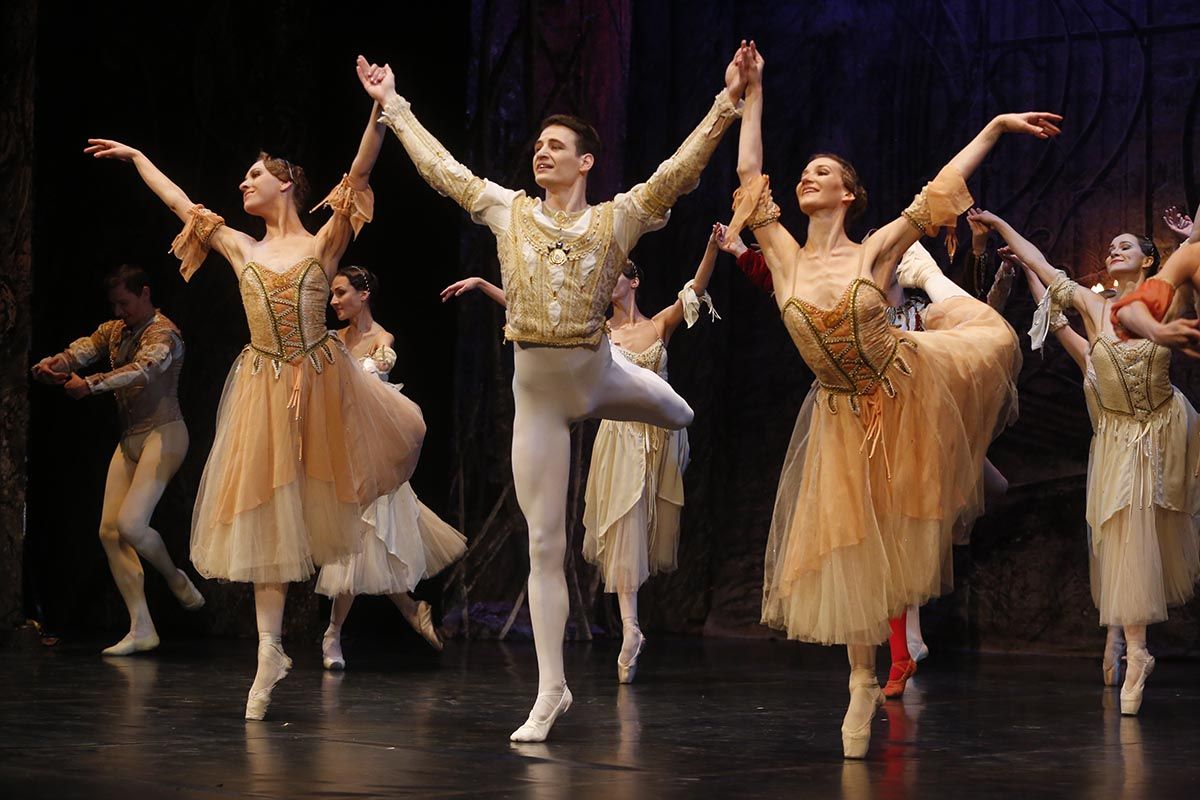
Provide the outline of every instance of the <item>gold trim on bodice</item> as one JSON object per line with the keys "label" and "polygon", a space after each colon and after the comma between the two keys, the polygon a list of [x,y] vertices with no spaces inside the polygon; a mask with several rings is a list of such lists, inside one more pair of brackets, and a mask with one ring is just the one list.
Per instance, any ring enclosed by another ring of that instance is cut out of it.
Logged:
{"label": "gold trim on bodice", "polygon": [[637,366],[655,373],[665,378],[663,369],[666,352],[662,339],[657,339],[650,346],[640,352],[629,350],[619,345],[614,345],[630,362]]}
{"label": "gold trim on bodice", "polygon": [[334,362],[334,353],[329,341],[332,334],[325,327],[325,307],[329,291],[329,284],[323,268],[315,257],[305,257],[284,272],[276,272],[254,262],[248,262],[242,272],[240,284],[251,337],[247,350],[253,351],[252,374],[257,374],[262,366],[264,357],[270,361],[276,378],[280,376],[282,364],[298,362],[306,357],[318,374],[323,370],[322,353],[329,364]]}
{"label": "gold trim on bodice", "polygon": [[610,202],[591,207],[591,216],[586,231],[574,237],[548,232],[534,217],[539,200],[519,195],[513,202],[507,249],[502,249],[501,268],[507,299],[506,338],[516,342],[557,346],[595,345],[603,334],[604,313],[608,306],[623,260],[613,244],[613,208]]}
{"label": "gold trim on bodice", "polygon": [[1170,401],[1175,393],[1169,377],[1170,353],[1168,349],[1148,340],[1121,341],[1103,334],[1093,342],[1090,354],[1091,368],[1086,384],[1099,407],[1108,413],[1131,417],[1143,422]]}
{"label": "gold trim on bodice", "polygon": [[[796,345],[814,373],[820,387],[828,392],[827,407],[831,413],[837,413],[836,396],[846,396],[853,412],[858,415],[862,409],[858,398],[875,394],[880,388],[890,399],[897,392],[887,372],[893,367],[906,375],[912,375],[911,368],[899,353],[900,346],[917,347],[916,343],[889,325],[885,311],[888,306],[886,292],[867,278],[856,278],[846,288],[841,298],[832,308],[823,309],[797,297],[789,298],[780,313]],[[878,314],[863,314],[863,299],[859,295],[865,287],[877,295]]]}

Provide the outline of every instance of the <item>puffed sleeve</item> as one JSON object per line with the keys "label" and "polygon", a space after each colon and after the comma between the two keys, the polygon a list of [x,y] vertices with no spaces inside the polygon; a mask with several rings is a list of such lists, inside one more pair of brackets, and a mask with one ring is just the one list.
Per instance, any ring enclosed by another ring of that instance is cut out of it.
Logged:
{"label": "puffed sleeve", "polygon": [[176,236],[171,245],[170,251],[181,260],[180,272],[185,281],[189,281],[208,255],[211,237],[216,230],[226,223],[222,217],[197,203],[188,211],[188,218],[182,231]]}
{"label": "puffed sleeve", "polygon": [[348,218],[355,239],[364,225],[373,220],[374,196],[370,186],[360,189],[353,186],[348,175],[344,175],[342,179],[326,197],[312,209],[312,213],[323,207],[329,207],[334,214]]}

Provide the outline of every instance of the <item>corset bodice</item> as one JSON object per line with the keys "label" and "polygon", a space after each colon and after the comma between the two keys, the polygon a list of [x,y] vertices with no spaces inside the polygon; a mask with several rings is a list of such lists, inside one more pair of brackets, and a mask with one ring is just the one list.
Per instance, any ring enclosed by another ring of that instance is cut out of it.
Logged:
{"label": "corset bodice", "polygon": [[320,355],[333,362],[333,350],[328,340],[331,335],[325,324],[325,309],[329,294],[329,282],[321,265],[314,257],[307,257],[280,274],[253,262],[248,262],[241,275],[240,290],[250,332],[250,347],[255,353],[255,368],[261,367],[263,357],[271,360],[277,373],[281,364],[295,362],[307,357],[319,372],[322,367]]}
{"label": "corset bodice", "polygon": [[837,395],[847,396],[853,409],[858,410],[860,397],[873,394],[881,389],[889,396],[894,396],[895,390],[888,372],[894,367],[907,374],[911,371],[902,356],[902,347],[916,347],[915,342],[889,323],[887,295],[874,283],[864,278],[856,278],[846,289],[838,303],[828,310],[794,297],[785,303],[782,313],[784,323],[802,357],[814,373],[819,386],[830,394],[831,407]]}
{"label": "corset bodice", "polygon": [[1108,334],[1098,337],[1092,347],[1089,370],[1086,382],[1098,405],[1107,412],[1122,414],[1143,420],[1172,398],[1174,392],[1169,375],[1170,353],[1168,349],[1147,340],[1140,339],[1122,341]]}
{"label": "corset bodice", "polygon": [[634,364],[657,374],[665,380],[667,376],[667,352],[662,340],[658,339],[642,352],[631,351],[617,345],[613,345]]}

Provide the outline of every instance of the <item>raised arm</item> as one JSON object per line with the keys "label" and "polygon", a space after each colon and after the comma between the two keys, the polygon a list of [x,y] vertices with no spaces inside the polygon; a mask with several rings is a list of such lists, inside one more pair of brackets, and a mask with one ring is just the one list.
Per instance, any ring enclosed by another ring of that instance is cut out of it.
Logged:
{"label": "raised arm", "polygon": [[664,344],[668,341],[680,323],[686,321],[689,328],[698,320],[701,303],[707,304],[713,319],[718,318],[707,289],[719,250],[718,235],[722,226],[715,223],[694,277],[686,283],[673,304],[664,309],[654,316],[653,321]]}
{"label": "raised arm", "polygon": [[726,68],[724,89],[717,94],[708,112],[672,155],[661,163],[648,179],[614,198],[614,237],[627,254],[645,232],[661,228],[667,221],[670,210],[681,196],[690,192],[699,184],[700,176],[724,134],[741,113],[739,106],[745,87],[745,78],[742,65],[747,49],[743,43]]}
{"label": "raised arm", "polygon": [[370,63],[361,54],[357,61],[357,72],[364,89],[383,110],[380,119],[397,136],[418,172],[428,185],[440,194],[453,200],[471,215],[473,220],[499,233],[507,226],[509,208],[516,193],[478,177],[451,155],[445,148],[415,117],[408,102],[396,92],[394,75],[389,65],[378,66]]}
{"label": "raised arm", "polygon": [[185,262],[181,269],[186,281],[199,266],[210,247],[215,248],[237,271],[245,262],[245,254],[253,244],[253,239],[247,235],[224,225],[224,220],[203,207],[193,203],[182,189],[168,178],[153,162],[140,151],[114,140],[91,138],[84,152],[96,158],[132,162],[146,186],[185,224],[185,234],[199,226],[204,230],[202,252],[189,253],[190,258],[178,253]]}
{"label": "raised arm", "polygon": [[1051,265],[1039,249],[1022,236],[1008,223],[993,213],[973,208],[967,218],[977,223],[985,225],[999,234],[1003,238],[1013,255],[1037,276],[1040,282],[1050,290],[1055,303],[1074,308],[1083,314],[1090,337],[1099,334],[1101,320],[1107,305],[1105,299],[1089,290],[1076,291],[1079,286],[1062,272]]}
{"label": "raised arm", "polygon": [[502,307],[507,308],[505,291],[480,277],[470,277],[454,283],[442,290],[440,294],[442,301],[446,302],[454,297],[458,297],[470,291],[480,290],[490,299]]}
{"label": "raised arm", "polygon": [[1200,358],[1200,331],[1195,320],[1176,319],[1169,322],[1163,321],[1172,305],[1178,287],[1190,281],[1195,285],[1200,268],[1200,244],[1185,243],[1172,254],[1159,274],[1143,282],[1140,287],[1113,305],[1113,324],[1119,335],[1135,335],[1168,347],[1179,349],[1191,357]]}
{"label": "raised arm", "polygon": [[[1189,216],[1179,206],[1173,206],[1165,211],[1163,215],[1163,221],[1172,232],[1189,243],[1200,241],[1200,227],[1194,224],[1193,217]],[[1197,216],[1200,216],[1200,209],[1197,209]]]}
{"label": "raised arm", "polygon": [[926,185],[900,217],[880,229],[868,242],[867,258],[871,259],[873,278],[881,285],[889,285],[894,274],[895,266],[903,252],[922,235],[934,236],[939,228],[951,223],[970,206],[971,197],[965,183],[1004,133],[1018,133],[1046,139],[1056,136],[1061,132],[1057,125],[1063,117],[1047,112],[1027,112],[999,115],[986,125],[975,138],[954,156],[930,183]]}
{"label": "raised arm", "polygon": [[[1090,348],[1087,340],[1072,329],[1064,315],[1059,311],[1049,321],[1049,329],[1075,362],[1082,372],[1086,374]],[[1010,267],[1019,267],[1024,275],[1031,294],[1038,305],[1042,305],[1046,292],[1045,286],[1032,269],[1017,257],[1010,247],[1001,248],[1000,254],[1004,264]]]}
{"label": "raised arm", "polygon": [[730,225],[730,238],[737,238],[743,225],[753,230],[767,265],[773,274],[778,270],[787,273],[784,283],[790,285],[790,273],[798,257],[800,245],[779,222],[779,208],[772,200],[768,176],[763,173],[762,115],[763,111],[763,79],[764,61],[755,44],[751,42],[748,56],[744,61],[747,79],[739,140],[737,169],[740,187],[735,196],[734,217]]}
{"label": "raised arm", "polygon": [[379,121],[379,104],[372,105],[371,113],[349,172],[327,197],[312,210],[327,206],[334,212],[317,234],[317,256],[329,276],[333,275],[350,242],[373,217],[374,198],[369,183],[370,174],[378,158],[384,138],[384,125]]}

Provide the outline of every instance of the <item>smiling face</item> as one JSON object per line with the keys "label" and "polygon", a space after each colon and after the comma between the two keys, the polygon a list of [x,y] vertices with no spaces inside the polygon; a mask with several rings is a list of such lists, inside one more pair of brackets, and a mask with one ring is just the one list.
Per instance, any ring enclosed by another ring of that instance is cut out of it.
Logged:
{"label": "smiling face", "polygon": [[1136,280],[1140,272],[1151,268],[1154,262],[1153,256],[1144,253],[1138,237],[1130,233],[1122,233],[1113,239],[1110,245],[1105,264],[1109,275],[1117,279]]}
{"label": "smiling face", "polygon": [[846,186],[841,165],[830,157],[820,156],[810,161],[803,171],[796,192],[802,212],[810,216],[817,211],[835,209],[840,206],[848,208],[855,199],[855,194]]}
{"label": "smiling face", "polygon": [[543,189],[560,188],[569,186],[576,182],[581,176],[586,177],[594,163],[594,156],[590,153],[579,153],[579,140],[576,133],[563,125],[553,124],[543,129],[535,143],[532,161],[535,182]]}
{"label": "smiling face", "polygon": [[353,286],[345,275],[338,274],[334,279],[331,285],[331,298],[330,303],[338,319],[342,321],[352,320],[359,315],[369,299],[370,291],[360,291]]}
{"label": "smiling face", "polygon": [[264,161],[260,159],[251,166],[239,187],[243,197],[243,207],[246,212],[255,216],[266,216],[280,202],[291,203],[290,192],[293,185],[291,182],[282,182],[266,168]]}

